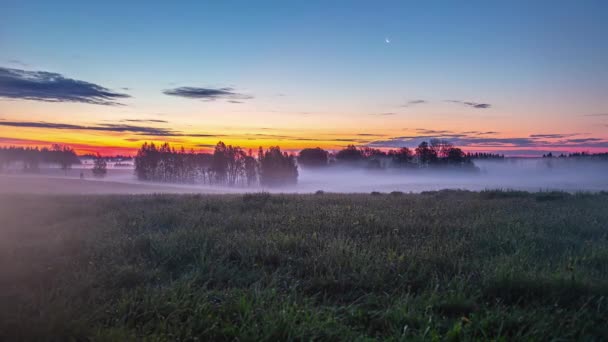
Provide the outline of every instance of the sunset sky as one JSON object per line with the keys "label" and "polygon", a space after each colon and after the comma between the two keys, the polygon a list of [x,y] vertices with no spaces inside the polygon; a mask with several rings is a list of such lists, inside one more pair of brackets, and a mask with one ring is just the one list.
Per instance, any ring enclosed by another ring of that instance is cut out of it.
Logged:
{"label": "sunset sky", "polygon": [[533,155],[553,151],[608,152],[608,1],[182,1],[178,2],[118,1],[45,1],[5,0],[0,3],[0,145],[47,146],[53,143],[67,144],[84,153],[99,151],[103,154],[132,153],[145,141],[167,141],[186,148],[207,149],[218,141],[249,148],[277,145],[290,150],[312,147],[338,149],[349,144],[387,148],[418,145],[419,141],[435,137],[447,139],[467,151],[500,151],[509,155]]}

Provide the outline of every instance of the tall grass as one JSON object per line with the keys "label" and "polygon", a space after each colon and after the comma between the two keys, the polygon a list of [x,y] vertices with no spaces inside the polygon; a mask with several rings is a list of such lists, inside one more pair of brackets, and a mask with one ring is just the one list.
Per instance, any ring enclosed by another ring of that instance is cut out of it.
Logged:
{"label": "tall grass", "polygon": [[203,340],[384,339],[401,340],[474,339],[491,340],[608,339],[608,291],[608,194],[585,194],[440,191],[421,194],[320,195],[276,195],[262,194],[206,196],[22,196],[0,197],[0,340],[90,339],[99,340],[187,340],[197,337]]}

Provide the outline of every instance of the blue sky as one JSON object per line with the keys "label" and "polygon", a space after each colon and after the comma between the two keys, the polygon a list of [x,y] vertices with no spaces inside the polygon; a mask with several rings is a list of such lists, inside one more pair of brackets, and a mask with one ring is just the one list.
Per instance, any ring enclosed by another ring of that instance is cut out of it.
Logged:
{"label": "blue sky", "polygon": [[[601,130],[607,126],[601,116],[586,116],[608,113],[608,2],[602,1],[345,1],[190,1],[153,3],[140,1],[3,1],[0,17],[0,67],[52,72],[128,93],[127,108],[97,108],[77,105],[21,103],[13,99],[0,102],[0,116],[10,119],[63,120],[70,118],[79,122],[91,122],[93,116],[112,121],[122,116],[169,115],[172,125],[219,131],[235,125],[250,133],[272,123],[277,130],[306,129],[313,136],[324,126],[329,133],[341,133],[337,123],[347,120],[356,122],[348,129],[364,125],[389,135],[396,124],[405,129],[415,124],[430,128],[458,130],[466,126],[496,131],[508,128],[503,134],[564,133],[568,130],[608,138]],[[193,101],[163,95],[161,91],[178,87],[231,88],[253,98],[242,104]],[[445,100],[492,104],[485,112],[454,106]],[[428,102],[413,112],[401,113],[404,104],[419,98]],[[395,113],[386,124],[372,114]]]}

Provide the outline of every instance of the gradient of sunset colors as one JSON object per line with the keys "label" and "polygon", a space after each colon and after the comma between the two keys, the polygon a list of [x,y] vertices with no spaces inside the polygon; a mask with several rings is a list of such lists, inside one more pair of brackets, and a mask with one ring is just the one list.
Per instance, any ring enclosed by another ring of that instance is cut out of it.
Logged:
{"label": "gradient of sunset colors", "polygon": [[[335,150],[350,144],[383,148],[414,147],[423,139],[444,138],[468,151],[499,151],[508,155],[537,155],[548,152],[608,152],[608,2],[604,1],[328,1],[191,1],[154,3],[141,1],[44,1],[10,0],[0,3],[0,146],[47,146],[53,143],[68,144],[80,153],[131,154],[145,141],[167,142],[190,149],[209,149],[219,141],[248,148],[277,145],[290,151],[312,146]],[[45,78],[33,72],[47,72]]]}

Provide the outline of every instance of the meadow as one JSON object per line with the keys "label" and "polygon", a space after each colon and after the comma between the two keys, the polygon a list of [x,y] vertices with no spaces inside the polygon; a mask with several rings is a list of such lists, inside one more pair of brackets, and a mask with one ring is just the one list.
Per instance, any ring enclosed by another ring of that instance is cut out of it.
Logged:
{"label": "meadow", "polygon": [[420,193],[318,194],[144,195],[63,195],[1,194],[0,202],[0,341],[28,340],[268,340],[608,340],[608,192],[586,193],[495,191],[440,191]]}

